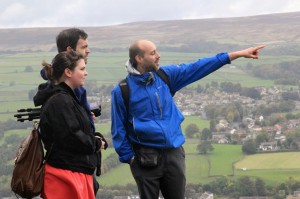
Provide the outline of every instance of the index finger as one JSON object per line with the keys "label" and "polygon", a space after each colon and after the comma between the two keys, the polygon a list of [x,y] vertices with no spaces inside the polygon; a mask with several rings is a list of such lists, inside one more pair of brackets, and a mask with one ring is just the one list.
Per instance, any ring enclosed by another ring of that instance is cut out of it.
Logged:
{"label": "index finger", "polygon": [[265,45],[260,45],[254,48],[257,50],[261,49],[265,47]]}

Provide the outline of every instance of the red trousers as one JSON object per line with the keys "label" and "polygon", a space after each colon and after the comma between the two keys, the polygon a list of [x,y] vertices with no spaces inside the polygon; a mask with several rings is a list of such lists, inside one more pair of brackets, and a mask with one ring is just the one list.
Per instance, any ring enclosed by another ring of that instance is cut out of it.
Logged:
{"label": "red trousers", "polygon": [[64,199],[68,198],[73,199],[95,199],[93,187],[93,176],[84,173],[74,172],[69,170],[59,169],[46,164],[45,167],[44,188],[41,197],[45,199]]}

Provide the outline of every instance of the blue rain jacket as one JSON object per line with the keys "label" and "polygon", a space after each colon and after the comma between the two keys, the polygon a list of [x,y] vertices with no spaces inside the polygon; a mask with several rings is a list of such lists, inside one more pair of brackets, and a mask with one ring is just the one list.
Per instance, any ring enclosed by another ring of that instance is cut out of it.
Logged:
{"label": "blue rain jacket", "polygon": [[[130,92],[128,112],[124,103],[119,85],[115,86],[111,94],[111,118],[112,122],[111,129],[113,144],[121,162],[125,163],[129,163],[134,154],[132,149],[132,145],[139,145],[152,147],[162,149],[177,148],[183,145],[185,141],[181,128],[181,124],[184,119],[184,117],[176,105],[170,92],[168,85],[159,77],[155,71],[153,72],[141,74],[132,74],[133,69],[132,66],[126,66],[129,73],[126,78]],[[173,92],[179,91],[182,88],[202,78],[218,69],[224,65],[231,62],[227,53],[220,53],[215,56],[201,59],[193,63],[164,66],[159,67],[167,74]],[[128,134],[127,136],[125,127],[128,123]],[[128,67],[132,67],[129,71]]]}

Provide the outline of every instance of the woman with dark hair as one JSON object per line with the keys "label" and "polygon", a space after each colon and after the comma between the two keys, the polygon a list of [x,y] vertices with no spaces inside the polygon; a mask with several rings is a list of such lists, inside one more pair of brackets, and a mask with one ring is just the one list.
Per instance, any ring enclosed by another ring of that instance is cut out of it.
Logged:
{"label": "woman with dark hair", "polygon": [[67,198],[78,199],[91,199],[95,198],[93,186],[93,176],[97,163],[97,153],[106,145],[102,138],[94,134],[87,114],[85,110],[80,104],[73,90],[83,85],[87,74],[84,57],[72,50],[68,52],[62,52],[56,55],[51,64],[44,62],[42,64],[51,83],[45,83],[40,85],[34,100],[36,106],[42,105],[42,109],[40,117],[40,130],[43,143],[46,150],[46,158],[43,197],[49,199],[63,199]]}

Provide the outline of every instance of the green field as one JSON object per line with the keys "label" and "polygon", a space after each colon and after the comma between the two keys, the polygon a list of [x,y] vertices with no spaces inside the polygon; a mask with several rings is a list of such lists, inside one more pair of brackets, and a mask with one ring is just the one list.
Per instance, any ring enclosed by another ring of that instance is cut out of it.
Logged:
{"label": "green field", "polygon": [[290,179],[293,179],[299,181],[300,179],[300,168],[296,168],[298,169],[272,169],[260,170],[256,170],[240,171],[240,170],[235,172],[236,176],[247,176],[258,177],[264,180],[267,185],[278,185],[284,182],[286,182]]}
{"label": "green field", "polygon": [[[0,74],[0,92],[6,92],[11,91],[15,93],[22,92],[27,92],[32,89],[35,89],[39,83],[43,82],[39,75],[39,72],[41,68],[41,63],[43,60],[50,61],[55,54],[55,52],[38,52],[33,53],[23,53],[11,55],[5,54],[0,55],[0,65],[2,66]],[[293,61],[299,58],[298,57],[286,56],[279,56],[275,57],[271,56],[264,56],[254,62],[252,62],[246,59],[240,59],[235,61],[230,65],[225,66],[216,72],[193,84],[195,85],[199,84],[204,85],[213,81],[221,82],[228,81],[241,84],[243,86],[269,86],[273,85],[273,82],[269,80],[264,80],[252,77],[242,71],[241,68],[250,62],[255,66],[258,66],[262,64],[272,64],[284,61]],[[127,52],[111,53],[101,53],[95,52],[90,54],[87,67],[88,73],[87,80],[96,80],[99,85],[106,84],[115,84],[126,75],[125,67],[125,63],[128,57]],[[211,56],[214,54],[184,53],[161,52],[161,65],[167,65],[173,63],[177,63],[190,62],[202,57]],[[1,93],[0,101],[1,101],[14,93],[7,93],[4,95]],[[31,66],[34,71],[32,72],[24,72],[26,66]],[[19,95],[19,100],[27,100],[29,96]]]}
{"label": "green field", "polygon": [[257,154],[252,156],[248,156],[244,159],[235,164],[235,168],[238,169],[246,168],[248,170],[253,170],[274,169],[293,169],[300,168],[300,161],[296,161],[300,159],[300,153],[298,152],[289,152],[287,153],[279,153],[261,154]]}
{"label": "green field", "polygon": [[300,156],[300,152],[288,152],[284,153],[259,154],[247,156],[243,159],[235,164],[235,170],[236,168],[235,174],[239,176],[244,176],[242,175],[260,177],[264,179],[266,183],[271,184],[277,183],[278,184],[292,178],[296,180],[300,180],[300,162],[298,161]]}
{"label": "green field", "polygon": [[233,175],[233,163],[241,159],[243,155],[242,153],[241,146],[239,145],[214,145],[214,149],[211,153],[210,158],[211,165],[210,172],[210,176],[215,176],[224,175],[228,176],[229,175]]}
{"label": "green field", "polygon": [[[195,150],[196,144],[187,143],[184,146],[186,153],[186,169],[187,183],[199,183],[203,184],[208,183],[220,176],[226,176],[236,178],[243,176],[249,176],[258,177],[264,180],[268,185],[277,185],[290,179],[300,180],[300,166],[299,161],[294,161],[298,159],[292,159],[300,156],[300,152],[286,153],[262,154],[246,156],[242,159],[243,155],[242,154],[240,145],[213,145],[215,149],[212,153],[206,156],[198,154]],[[115,184],[124,185],[128,183],[134,183],[128,164],[121,164],[118,168],[110,171],[99,178],[101,184],[109,186]],[[242,171],[240,166],[244,166],[245,163],[249,168],[249,162],[255,169],[247,169],[246,171]],[[293,167],[287,162],[297,162],[299,163],[293,163]],[[268,166],[265,166],[264,161],[268,161]],[[279,162],[283,164],[278,165]],[[235,171],[233,168],[235,164]]]}
{"label": "green field", "polygon": [[[95,123],[96,131],[99,131],[104,135],[110,134],[111,130],[110,131],[111,127],[111,122],[106,122],[108,123]],[[101,119],[101,116],[100,117]]]}
{"label": "green field", "polygon": [[[33,103],[28,100],[28,92],[31,90],[36,89],[38,85],[44,81],[39,74],[41,68],[41,62],[44,60],[49,62],[56,53],[54,52],[35,52],[33,53],[5,54],[0,54],[0,65],[2,66],[0,74],[0,121],[5,121],[13,116],[13,115],[17,109],[25,107],[33,107]],[[260,86],[264,86],[268,87],[273,85],[273,81],[260,79],[253,77],[241,70],[241,68],[251,62],[254,66],[258,66],[261,64],[272,64],[284,61],[293,61],[299,58],[295,56],[279,56],[275,57],[271,56],[263,56],[258,60],[252,62],[246,59],[240,59],[235,61],[230,65],[224,66],[219,70],[209,75],[201,80],[194,83],[191,86],[199,85],[204,86],[212,81],[220,82],[228,82],[239,83],[243,86],[247,87]],[[104,85],[114,85],[126,75],[125,64],[128,56],[126,52],[102,53],[96,52],[92,52],[89,57],[87,68],[88,72],[87,80],[95,80],[99,86]],[[191,62],[203,57],[211,56],[214,54],[184,53],[160,52],[161,56],[161,65],[167,65],[173,63],[177,64],[178,63]],[[26,66],[31,66],[33,70],[32,72],[25,72]],[[109,132],[105,130],[104,132]]]}

